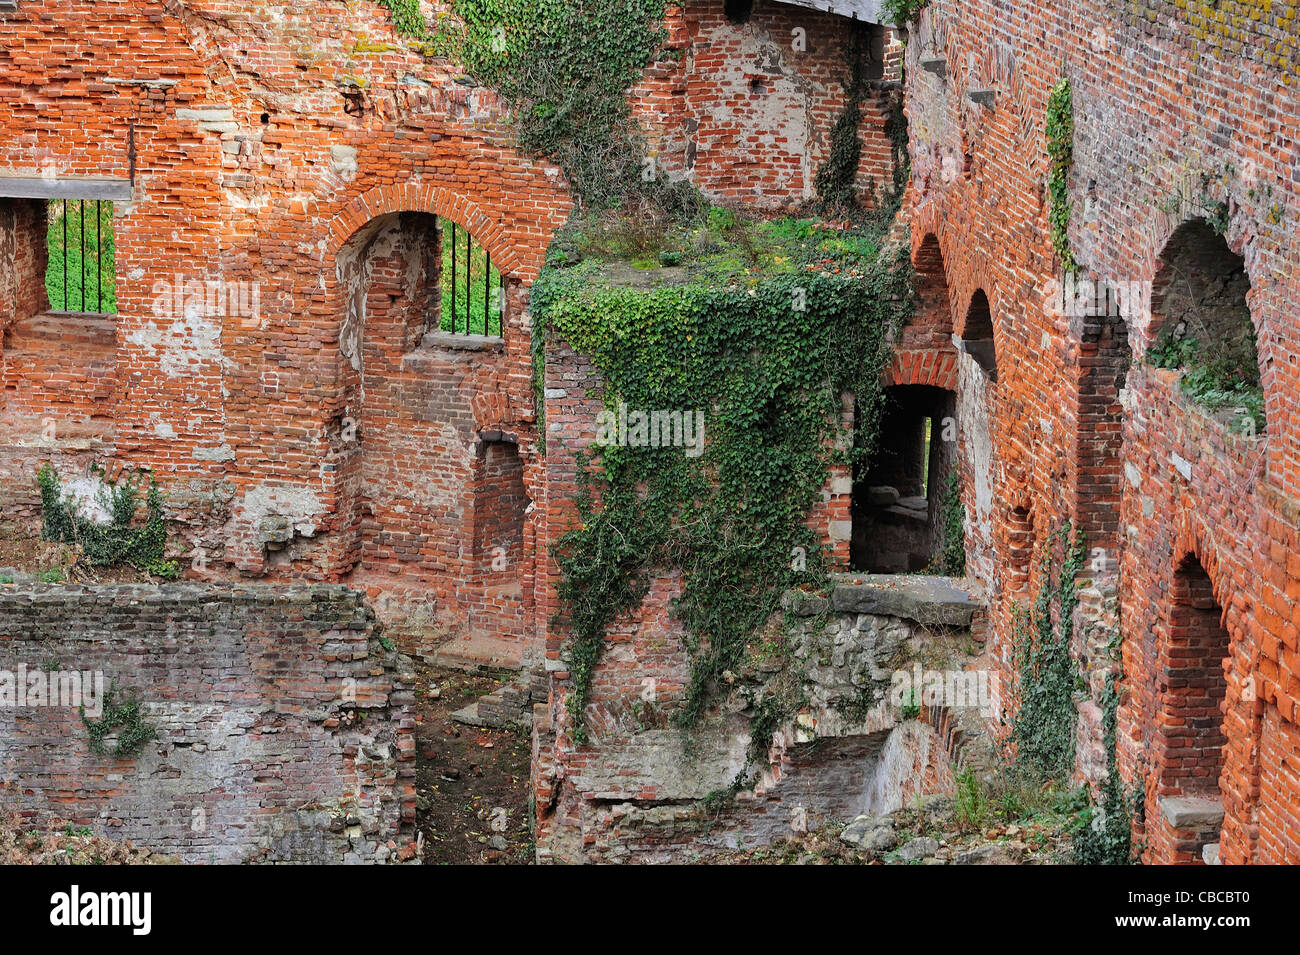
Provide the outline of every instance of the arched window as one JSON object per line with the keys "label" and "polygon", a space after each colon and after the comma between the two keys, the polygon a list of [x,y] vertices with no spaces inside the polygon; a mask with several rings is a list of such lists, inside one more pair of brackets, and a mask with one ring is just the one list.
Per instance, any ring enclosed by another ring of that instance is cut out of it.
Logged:
{"label": "arched window", "polygon": [[993,383],[997,381],[997,367],[993,325],[989,300],[981,288],[974,293],[967,314],[963,332],[961,337],[966,351],[976,362]]}
{"label": "arched window", "polygon": [[1257,435],[1265,430],[1263,395],[1255,333],[1246,299],[1251,285],[1242,258],[1231,251],[1223,237],[1202,219],[1195,219],[1181,225],[1166,244],[1152,289],[1152,330],[1155,335],[1145,357],[1155,367],[1181,370],[1181,386],[1187,394],[1234,429]]}

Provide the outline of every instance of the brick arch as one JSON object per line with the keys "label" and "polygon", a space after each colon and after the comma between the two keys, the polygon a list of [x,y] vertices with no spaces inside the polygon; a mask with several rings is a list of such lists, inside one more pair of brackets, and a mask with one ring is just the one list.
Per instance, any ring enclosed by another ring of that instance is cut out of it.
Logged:
{"label": "brick arch", "polygon": [[997,310],[994,301],[994,296],[990,296],[983,283],[975,283],[965,298],[965,306],[960,313],[962,317],[960,323],[954,327],[955,333],[961,338],[966,338],[969,333],[975,330],[971,328],[971,319],[972,309],[977,307],[978,298],[982,295],[988,306],[988,318],[989,326],[996,338],[996,322],[993,317]]}
{"label": "brick arch", "polygon": [[953,325],[953,319],[945,259],[940,242],[935,232],[915,233],[921,236],[912,253],[911,259],[916,275],[915,283],[917,306],[904,334],[905,340],[912,337],[921,329],[925,329],[931,342],[937,346],[949,346]]}
{"label": "brick arch", "polygon": [[329,255],[332,259],[344,245],[369,222],[384,215],[403,212],[422,212],[452,220],[469,230],[471,234],[490,253],[494,264],[501,273],[529,282],[536,276],[537,266],[526,264],[520,248],[523,240],[510,234],[508,230],[482,212],[474,202],[460,194],[442,186],[415,184],[377,186],[355,198],[334,217],[329,226]]}
{"label": "brick arch", "polygon": [[884,382],[885,386],[906,385],[929,385],[956,392],[958,382],[956,355],[952,351],[942,352],[931,349],[896,350],[890,366],[886,373]]}
{"label": "brick arch", "polygon": [[960,329],[957,334],[967,352],[976,362],[992,382],[996,383],[998,377],[997,366],[998,340],[996,309],[993,300],[982,285],[975,288],[971,293],[964,311]]}
{"label": "brick arch", "polygon": [[[1171,322],[1192,317],[1194,321],[1204,321],[1210,341],[1228,342],[1242,329],[1249,328],[1256,350],[1256,372],[1263,392],[1267,418],[1275,422],[1279,420],[1277,399],[1269,400],[1276,390],[1272,387],[1272,351],[1262,331],[1252,300],[1256,299],[1258,285],[1246,259],[1248,251],[1240,241],[1236,248],[1225,235],[1201,217],[1191,217],[1181,221],[1165,235],[1154,260],[1147,325],[1140,349],[1144,355]],[[1227,292],[1230,284],[1244,282],[1245,288]],[[1201,288],[1195,290],[1188,274],[1195,275]],[[1196,303],[1189,305],[1188,296]]]}
{"label": "brick arch", "polygon": [[[335,454],[333,499],[338,527],[335,564],[340,578],[371,586],[437,595],[440,607],[456,613],[465,626],[496,639],[525,643],[533,630],[539,512],[525,507],[541,499],[544,475],[530,418],[531,388],[515,371],[529,365],[525,286],[535,278],[541,258],[536,240],[497,223],[469,198],[443,186],[412,184],[376,187],[354,198],[330,221],[323,256],[323,299],[338,330],[334,411],[357,419],[356,438]],[[402,266],[391,261],[403,251],[381,251],[379,264],[363,265],[381,228],[392,222],[406,236],[432,229],[434,218],[464,227],[487,251],[506,281],[501,341],[482,346],[467,342],[426,341],[423,334],[392,335],[403,319],[385,320],[383,301],[394,302],[408,324],[418,325],[422,292],[437,292],[437,272],[421,273],[418,291],[407,293]],[[506,537],[507,566],[496,568],[494,548]],[[422,636],[402,636],[414,646]],[[419,477],[427,466],[434,478]]]}
{"label": "brick arch", "polygon": [[1153,258],[1150,309],[1150,326],[1148,330],[1148,346],[1163,325],[1166,295],[1175,284],[1175,276],[1170,274],[1172,257],[1183,252],[1193,258],[1200,256],[1203,264],[1227,255],[1243,273],[1247,284],[1245,306],[1249,312],[1250,321],[1257,335],[1259,331],[1254,309],[1250,308],[1248,300],[1256,288],[1256,282],[1247,262],[1246,250],[1239,242],[1236,248],[1226,234],[1217,230],[1202,217],[1189,217],[1178,222],[1161,237],[1157,251]]}
{"label": "brick arch", "polygon": [[[1149,762],[1144,778],[1146,813],[1142,836],[1147,846],[1145,861],[1162,864],[1200,862],[1202,845],[1223,840],[1230,830],[1238,830],[1229,840],[1242,838],[1252,801],[1246,793],[1259,781],[1258,748],[1259,720],[1234,721],[1231,714],[1240,707],[1243,628],[1231,621],[1240,611],[1229,588],[1232,577],[1213,544],[1213,536],[1204,517],[1186,506],[1178,508],[1168,563],[1162,568],[1166,589],[1159,610],[1151,650],[1153,657],[1144,682],[1148,683],[1146,711],[1137,713]],[[1225,814],[1222,824],[1188,822],[1176,830],[1161,810],[1168,798],[1200,797],[1220,800]],[[1234,661],[1225,669],[1224,658]],[[1245,833],[1246,844],[1254,840]]]}

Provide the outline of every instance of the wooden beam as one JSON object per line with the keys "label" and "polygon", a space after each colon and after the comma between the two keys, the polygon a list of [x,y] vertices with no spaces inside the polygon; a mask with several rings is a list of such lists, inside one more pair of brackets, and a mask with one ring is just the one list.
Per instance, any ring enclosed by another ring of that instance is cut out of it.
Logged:
{"label": "wooden beam", "polygon": [[131,182],[127,179],[61,179],[30,177],[0,177],[0,197],[17,198],[130,201],[132,197]]}

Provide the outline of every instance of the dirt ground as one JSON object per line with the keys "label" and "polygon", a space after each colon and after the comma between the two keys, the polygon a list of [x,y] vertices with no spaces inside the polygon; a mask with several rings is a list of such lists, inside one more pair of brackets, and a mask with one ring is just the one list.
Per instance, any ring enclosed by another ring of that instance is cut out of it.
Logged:
{"label": "dirt ground", "polygon": [[417,827],[423,838],[423,861],[427,864],[533,864],[534,846],[530,829],[529,784],[530,739],[521,732],[502,730],[485,730],[452,721],[449,714],[500,686],[502,681],[490,676],[417,665],[418,680],[417,705]]}
{"label": "dirt ground", "polygon": [[93,567],[69,545],[44,541],[40,536],[12,523],[0,523],[0,584],[13,583],[13,571],[34,575],[43,582],[122,583],[155,581],[160,580],[129,565],[106,567]]}

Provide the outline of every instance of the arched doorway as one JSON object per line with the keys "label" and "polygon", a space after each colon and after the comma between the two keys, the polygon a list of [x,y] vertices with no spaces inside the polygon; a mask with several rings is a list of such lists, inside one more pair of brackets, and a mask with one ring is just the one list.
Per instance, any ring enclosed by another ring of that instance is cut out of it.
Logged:
{"label": "arched doorway", "polygon": [[532,593],[524,593],[533,558],[526,522],[525,462],[532,435],[515,423],[520,400],[510,389],[529,359],[518,324],[516,277],[498,272],[491,252],[461,223],[426,211],[397,211],[371,218],[341,246],[335,257],[340,319],[341,370],[332,463],[337,477],[337,508],[344,539],[341,576],[375,594],[376,610],[405,651],[428,657],[450,637],[469,637],[497,656],[500,640],[514,645],[510,658],[518,657],[529,636]]}
{"label": "arched doorway", "polygon": [[1196,556],[1190,555],[1177,565],[1170,587],[1167,630],[1160,650],[1157,673],[1157,712],[1152,754],[1158,810],[1168,831],[1159,862],[1199,862],[1204,845],[1217,843],[1224,813],[1220,783],[1224,762],[1225,735],[1223,705],[1227,690],[1225,662],[1229,652],[1229,636],[1222,623],[1223,611],[1215,596],[1211,580]]}

